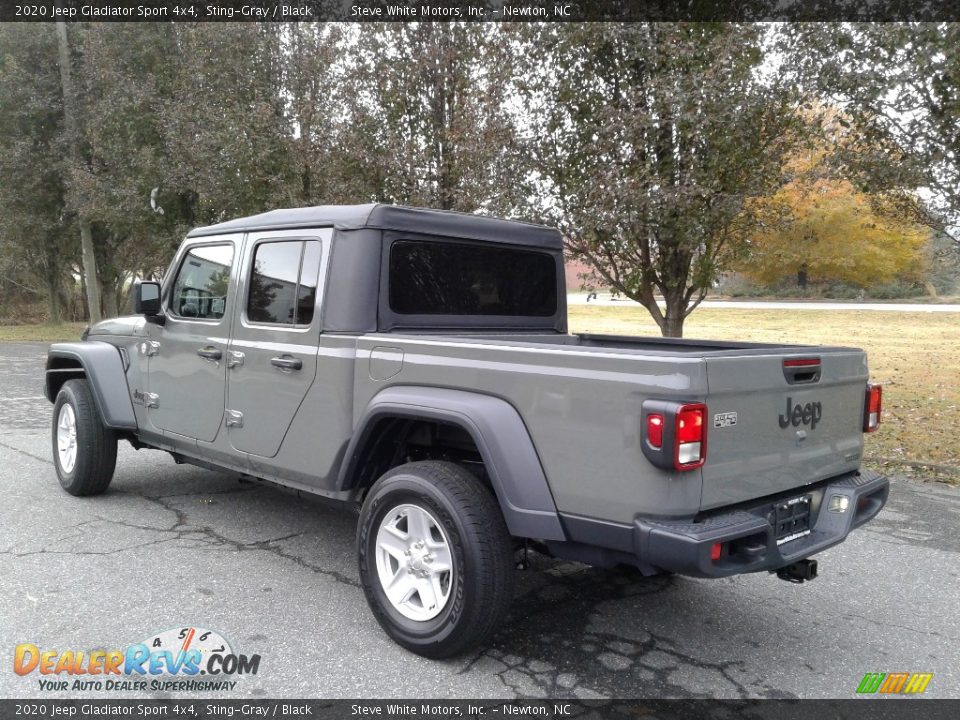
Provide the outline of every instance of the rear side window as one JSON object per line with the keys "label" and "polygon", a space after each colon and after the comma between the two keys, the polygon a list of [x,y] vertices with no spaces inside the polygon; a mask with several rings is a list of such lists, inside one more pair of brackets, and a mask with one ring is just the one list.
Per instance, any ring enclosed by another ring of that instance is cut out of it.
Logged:
{"label": "rear side window", "polygon": [[170,304],[170,309],[174,315],[190,319],[220,320],[224,315],[234,250],[232,244],[193,247],[187,252],[174,283]]}
{"label": "rear side window", "polygon": [[246,309],[247,318],[250,322],[289,325],[308,325],[312,323],[314,312],[321,254],[320,241],[295,241],[265,242],[255,248]]}
{"label": "rear side window", "polygon": [[557,312],[557,271],[555,258],[550,254],[533,251],[455,243],[401,240],[392,243],[389,262],[389,304],[394,313],[410,315],[440,315],[550,317]]}

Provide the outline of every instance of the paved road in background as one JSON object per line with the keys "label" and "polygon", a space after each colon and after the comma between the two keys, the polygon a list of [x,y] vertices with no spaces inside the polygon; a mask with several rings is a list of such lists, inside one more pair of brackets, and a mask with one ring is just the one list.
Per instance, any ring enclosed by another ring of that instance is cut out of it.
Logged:
{"label": "paved road in background", "polygon": [[[733,301],[705,300],[698,306],[705,308],[786,310],[826,310],[908,312],[939,312],[956,313],[960,312],[960,304],[885,303],[873,302],[817,302],[799,301],[795,302],[775,301]],[[595,304],[599,305],[638,306],[634,301],[622,298],[612,298],[609,292],[602,292],[588,302],[586,293],[568,293],[568,305]]]}
{"label": "paved road in background", "polygon": [[941,485],[896,480],[890,504],[873,524],[820,556],[821,578],[800,587],[765,574],[715,581],[674,578],[644,579],[626,570],[600,570],[533,556],[534,570],[517,573],[512,616],[489,646],[464,658],[436,663],[409,654],[385,638],[369,612],[358,584],[354,552],[355,515],[300,500],[263,484],[241,484],[233,477],[173,463],[166,454],[121,446],[116,476],[108,493],[98,498],[76,499],[61,491],[55,477],[48,434],[51,406],[39,396],[45,346],[0,344],[0,697],[40,696],[35,675],[22,679],[11,671],[13,647],[24,641],[55,649],[123,648],[160,631],[193,624],[222,632],[239,652],[263,655],[259,674],[242,679],[230,697],[576,697],[850,697],[865,672],[922,671],[935,673],[927,695],[960,698],[960,532],[960,492]]}

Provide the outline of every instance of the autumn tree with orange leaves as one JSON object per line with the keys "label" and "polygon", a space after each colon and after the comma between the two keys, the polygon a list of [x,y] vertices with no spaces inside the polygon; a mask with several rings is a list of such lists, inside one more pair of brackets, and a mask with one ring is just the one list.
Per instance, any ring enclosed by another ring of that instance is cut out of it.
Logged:
{"label": "autumn tree with orange leaves", "polygon": [[791,277],[802,287],[807,283],[842,282],[865,288],[899,279],[918,281],[922,278],[927,260],[926,248],[931,238],[930,228],[916,223],[918,200],[905,207],[903,194],[892,196],[861,192],[849,181],[831,172],[830,155],[845,143],[843,126],[834,113],[826,112],[823,116],[824,140],[792,155],[785,165],[786,176],[792,179],[773,195],[756,201],[754,210],[766,219],[749,238],[737,269],[756,282],[770,286]]}

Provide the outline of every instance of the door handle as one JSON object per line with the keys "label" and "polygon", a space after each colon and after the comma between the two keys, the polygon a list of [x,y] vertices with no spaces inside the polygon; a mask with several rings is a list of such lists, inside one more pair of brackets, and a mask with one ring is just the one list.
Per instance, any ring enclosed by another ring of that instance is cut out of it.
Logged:
{"label": "door handle", "polygon": [[196,351],[198,356],[209,361],[218,362],[222,357],[222,351],[216,348],[209,346],[200,348]]}
{"label": "door handle", "polygon": [[283,357],[275,357],[270,360],[272,365],[282,370],[289,371],[302,369],[303,364],[301,360],[293,357],[281,356]]}

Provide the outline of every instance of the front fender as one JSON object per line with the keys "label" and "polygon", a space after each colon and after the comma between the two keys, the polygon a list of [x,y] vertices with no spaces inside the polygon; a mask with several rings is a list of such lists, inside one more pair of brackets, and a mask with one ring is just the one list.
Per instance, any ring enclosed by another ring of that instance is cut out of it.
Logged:
{"label": "front fender", "polygon": [[55,402],[59,389],[68,377],[79,376],[78,367],[82,370],[89,384],[104,425],[113,429],[134,430],[138,427],[129,393],[124,365],[118,348],[108,343],[97,341],[86,341],[75,343],[56,343],[51,345],[48,353],[45,377],[45,395],[50,402]]}
{"label": "front fender", "polygon": [[515,536],[548,540],[567,540],[545,475],[529,434],[518,412],[504,400],[483,394],[432,387],[401,386],[384,389],[370,401],[357,426],[345,454],[339,477],[339,487],[344,490],[349,484],[377,421],[389,417],[405,417],[449,423],[460,427],[470,434],[482,457],[510,533]]}

